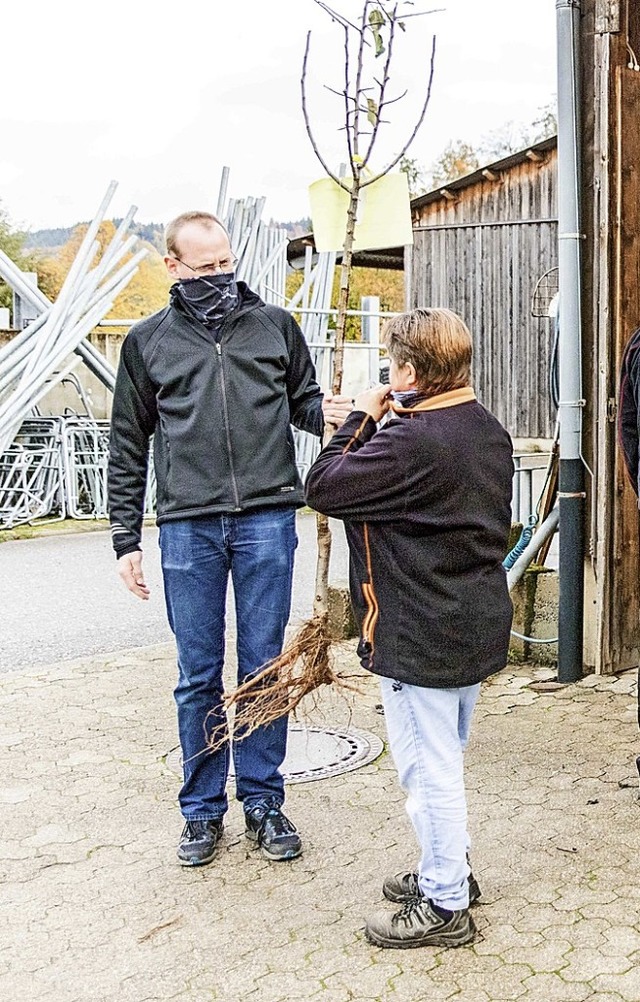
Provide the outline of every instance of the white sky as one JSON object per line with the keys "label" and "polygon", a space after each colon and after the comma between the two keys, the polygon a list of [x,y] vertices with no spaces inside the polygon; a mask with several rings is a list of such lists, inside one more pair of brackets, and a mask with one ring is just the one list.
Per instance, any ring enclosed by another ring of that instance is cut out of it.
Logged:
{"label": "white sky", "polygon": [[[193,208],[215,209],[222,166],[230,166],[230,196],[267,196],[264,218],[293,219],[309,214],[307,185],[323,174],[306,137],[300,105],[300,71],[307,29],[312,29],[310,101],[319,144],[332,167],[344,160],[340,100],[323,90],[323,84],[341,86],[342,32],[312,0],[119,0],[96,4],[81,0],[15,1],[3,7],[1,65],[5,96],[0,107],[0,203],[16,226],[34,229],[68,225],[93,216],[112,178],[119,184],[108,215],[122,216],[132,203],[138,206],[137,220],[165,222],[178,213]],[[405,36],[399,35],[395,93],[408,86],[410,95],[390,110],[392,122],[380,144],[380,161],[395,153],[411,129],[424,90],[432,34],[438,40],[432,100],[422,127],[408,155],[427,166],[453,138],[474,142],[511,120],[528,125],[555,94],[555,0],[428,0],[412,9],[444,8],[441,12],[408,21]],[[336,0],[334,8],[354,19],[361,8],[360,0]]]}

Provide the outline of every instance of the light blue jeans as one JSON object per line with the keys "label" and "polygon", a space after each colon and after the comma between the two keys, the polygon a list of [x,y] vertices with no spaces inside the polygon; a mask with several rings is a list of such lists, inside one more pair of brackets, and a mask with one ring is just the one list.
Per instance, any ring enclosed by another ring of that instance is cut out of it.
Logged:
{"label": "light blue jeans", "polygon": [[[167,613],[177,644],[179,677],[175,693],[184,776],[179,798],[182,815],[189,820],[221,819],[228,808],[226,787],[229,765],[228,744],[211,754],[207,749],[207,738],[227,733],[226,715],[222,707],[226,599],[229,574],[233,583],[236,610],[238,678],[239,685],[280,652],[290,611],[294,554],[297,542],[294,507],[287,507],[233,515],[224,515],[167,522],[160,527],[160,543]],[[246,811],[258,805],[279,806],[284,802],[284,784],[280,769],[286,753],[287,721],[286,715],[266,726],[260,727],[242,741],[233,741],[237,796]]]}
{"label": "light blue jeans", "polygon": [[463,754],[467,744],[473,711],[481,685],[449,689],[425,688],[381,678],[382,696],[391,752],[399,775],[400,784],[407,795],[406,809],[417,836],[421,852],[418,870],[418,882],[421,893],[435,904],[450,911],[468,908],[468,867],[466,856],[469,846],[463,767]]}

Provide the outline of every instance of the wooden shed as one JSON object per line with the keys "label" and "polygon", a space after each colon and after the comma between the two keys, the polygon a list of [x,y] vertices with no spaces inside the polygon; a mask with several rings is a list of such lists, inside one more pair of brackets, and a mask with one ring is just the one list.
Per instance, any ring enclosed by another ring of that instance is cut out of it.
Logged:
{"label": "wooden shed", "polygon": [[557,212],[556,203],[557,139],[552,137],[412,200],[414,243],[404,267],[409,307],[439,306],[453,309],[465,319],[474,336],[474,385],[479,397],[516,438],[547,439],[553,437],[555,416],[550,397],[549,380],[554,332],[552,320],[532,314],[532,302],[538,281],[547,273],[536,298],[536,312],[543,312],[557,279]]}

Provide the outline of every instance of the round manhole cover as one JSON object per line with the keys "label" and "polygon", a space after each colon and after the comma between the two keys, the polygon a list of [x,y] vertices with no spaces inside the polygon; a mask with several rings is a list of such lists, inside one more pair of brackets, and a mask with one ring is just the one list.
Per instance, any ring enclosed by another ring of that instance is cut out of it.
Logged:
{"label": "round manhole cover", "polygon": [[[285,782],[291,784],[323,779],[359,768],[375,760],[381,753],[384,747],[382,740],[375,735],[364,731],[291,724],[289,728],[287,753],[282,770]],[[166,765],[182,776],[181,750],[177,746],[166,755]],[[233,764],[229,772],[233,776]]]}

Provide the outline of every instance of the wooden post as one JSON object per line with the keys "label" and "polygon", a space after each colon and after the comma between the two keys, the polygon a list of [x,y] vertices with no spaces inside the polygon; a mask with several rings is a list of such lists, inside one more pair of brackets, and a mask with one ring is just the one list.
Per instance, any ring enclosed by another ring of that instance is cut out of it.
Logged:
{"label": "wooden post", "polygon": [[584,333],[585,457],[593,474],[588,494],[585,613],[585,663],[601,673],[614,672],[640,663],[640,610],[639,517],[635,496],[628,484],[616,438],[617,392],[621,357],[628,338],[640,323],[640,132],[637,127],[637,110],[640,105],[640,72],[629,67],[631,56],[628,46],[637,53],[640,46],[640,13],[634,0],[583,0],[583,80],[582,97],[584,148],[582,185],[585,232],[583,315]]}

